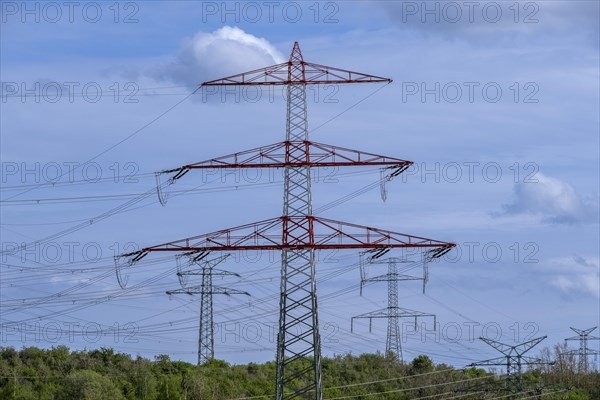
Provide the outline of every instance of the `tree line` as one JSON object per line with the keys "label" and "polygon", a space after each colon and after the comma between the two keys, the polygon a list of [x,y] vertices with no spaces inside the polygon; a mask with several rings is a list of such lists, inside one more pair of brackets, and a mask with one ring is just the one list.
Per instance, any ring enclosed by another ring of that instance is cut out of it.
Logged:
{"label": "tree line", "polygon": [[[220,360],[215,360],[200,366],[170,359],[167,355],[159,355],[153,360],[116,352],[109,348],[85,351],[70,351],[65,345],[48,349],[28,347],[17,350],[11,347],[0,347],[0,399],[37,400],[188,400],[211,399],[220,400],[259,396],[265,399],[273,398],[275,377],[275,362],[232,365]],[[477,368],[459,369],[443,364],[435,364],[429,357],[422,355],[406,363],[400,363],[392,355],[376,354],[346,355],[323,358],[324,399],[332,399],[353,396],[357,399],[399,399],[444,398],[456,396],[465,399],[491,399],[505,395],[505,378],[500,371],[487,371]],[[600,399],[600,373],[596,370],[584,374],[575,357],[557,357],[564,349],[558,345],[543,350],[540,356],[546,360],[558,360],[555,364],[529,370],[523,374],[523,382],[529,393],[542,394],[544,399],[590,400]]]}

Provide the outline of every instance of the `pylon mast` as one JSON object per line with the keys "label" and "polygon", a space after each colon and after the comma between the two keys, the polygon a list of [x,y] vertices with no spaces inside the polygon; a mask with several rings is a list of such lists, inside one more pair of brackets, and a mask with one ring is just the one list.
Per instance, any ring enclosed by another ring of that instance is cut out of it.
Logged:
{"label": "pylon mast", "polygon": [[569,328],[578,334],[576,336],[570,337],[565,339],[565,341],[572,341],[579,340],[579,349],[566,352],[568,354],[577,355],[579,364],[579,371],[584,373],[588,373],[589,369],[589,362],[588,357],[591,355],[599,355],[600,352],[594,349],[590,349],[588,345],[588,341],[593,340],[600,340],[600,337],[590,335],[597,327],[589,328],[584,330],[571,327]]}
{"label": "pylon mast", "polygon": [[[214,324],[213,295],[218,294],[223,294],[228,296],[237,294],[250,295],[246,292],[237,290],[213,285],[213,276],[226,276],[231,275],[240,277],[236,273],[214,269],[215,266],[226,260],[230,256],[228,254],[209,260],[205,260],[199,259],[198,255],[191,255],[185,254],[177,257],[178,272],[177,272],[182,288],[165,292],[169,295],[182,294],[192,295],[197,294],[201,295],[198,343],[198,355],[197,364],[202,365],[214,359]],[[201,275],[201,286],[188,286],[186,277],[194,275]],[[186,257],[188,260],[186,267],[182,267],[182,258]],[[196,269],[189,269],[195,264],[200,266],[200,272]]]}
{"label": "pylon mast", "polygon": [[[417,248],[433,257],[440,256],[451,249],[455,244],[316,217],[312,215],[312,207],[310,171],[312,167],[376,165],[390,169],[390,177],[398,175],[410,165],[410,161],[310,142],[308,132],[306,84],[391,83],[390,79],[304,61],[297,41],[287,62],[203,83],[202,86],[287,85],[286,134],[284,142],[173,169],[158,174],[158,178],[164,173],[172,174],[166,184],[172,184],[192,169],[236,167],[243,168],[284,168],[284,189],[283,216],[255,223],[145,248],[116,258],[116,268],[118,278],[122,268],[137,262],[151,252],[166,251],[203,253],[215,251],[264,250],[281,250],[282,261],[281,270],[279,327],[277,341],[276,400],[297,397],[322,400],[321,348],[318,323],[315,263],[315,251],[323,249],[360,249]],[[164,204],[160,189],[163,185],[158,183],[159,200]],[[127,257],[125,264],[120,261],[121,257]]]}
{"label": "pylon mast", "polygon": [[[400,319],[405,318],[414,319],[416,328],[417,319],[424,317],[433,317],[434,328],[436,324],[435,315],[398,307],[398,282],[402,281],[419,280],[423,280],[425,286],[426,274],[422,277],[400,273],[398,271],[398,264],[407,263],[407,259],[392,257],[384,259],[380,259],[376,256],[372,256],[365,259],[361,258],[361,279],[360,292],[362,296],[363,285],[367,283],[378,282],[387,282],[388,290],[388,304],[386,309],[384,309],[355,316],[351,318],[351,331],[353,331],[353,325],[354,319],[369,319],[370,333],[372,329],[372,319],[381,318],[387,319],[386,355],[393,355],[398,362],[403,362],[403,355],[402,351]],[[387,274],[371,277],[367,277],[365,264],[387,264],[388,268]],[[426,266],[427,261],[424,257],[423,266],[424,273],[426,270]]]}

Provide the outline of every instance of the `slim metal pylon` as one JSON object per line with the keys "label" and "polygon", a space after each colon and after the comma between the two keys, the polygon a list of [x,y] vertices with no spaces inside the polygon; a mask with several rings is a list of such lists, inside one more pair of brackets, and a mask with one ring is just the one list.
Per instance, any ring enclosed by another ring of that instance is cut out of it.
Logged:
{"label": "slim metal pylon", "polygon": [[553,362],[546,362],[538,358],[529,357],[524,355],[548,336],[543,336],[529,341],[512,346],[493,340],[481,337],[480,339],[504,355],[505,356],[473,363],[469,365],[470,367],[479,366],[506,366],[506,388],[507,398],[517,398],[522,395],[524,389],[522,375],[522,366],[553,364]]}
{"label": "slim metal pylon", "polygon": [[[321,351],[318,322],[315,270],[315,254],[313,249],[307,249],[286,249],[282,251],[279,326],[277,344],[276,399],[283,399],[285,395],[284,390],[286,383],[298,376],[304,376],[310,383],[294,394],[302,397],[313,391],[316,399],[322,399],[322,380]],[[292,50],[289,62],[287,93],[286,141],[301,142],[308,141],[308,129],[305,76],[305,69],[302,56],[297,41]],[[287,166],[284,173],[284,197],[283,216],[312,216],[312,205],[310,181],[310,165],[297,167]],[[291,160],[305,160],[307,156],[305,147],[293,147],[286,156]],[[310,219],[302,219],[301,226],[295,226],[302,234],[311,232]],[[284,235],[291,233],[284,228]]]}
{"label": "slim metal pylon", "polygon": [[[189,255],[185,254],[176,258],[178,269],[177,275],[180,281],[181,288],[165,292],[169,295],[180,294],[186,294],[190,295],[201,294],[198,345],[198,355],[197,364],[201,365],[214,359],[214,322],[213,295],[218,294],[230,295],[239,294],[250,295],[246,292],[237,290],[213,285],[213,276],[219,276],[220,277],[233,275],[239,277],[239,275],[232,272],[214,269],[215,266],[226,260],[230,256],[228,254],[209,260],[204,260],[200,257],[207,255]],[[187,278],[194,275],[201,275],[201,286],[187,286]],[[200,270],[193,268],[193,263],[201,266]],[[188,258],[187,263],[182,264],[182,258]]]}
{"label": "slim metal pylon", "polygon": [[[397,360],[403,363],[403,357],[401,344],[400,329],[398,318],[388,318],[386,346],[386,354],[394,354]],[[395,260],[388,260],[388,274],[389,278],[388,283],[388,308],[398,308],[398,281],[399,279],[396,262]]]}
{"label": "slim metal pylon", "polygon": [[[436,324],[436,319],[434,314],[429,314],[418,311],[400,308],[398,304],[398,281],[423,280],[425,286],[426,280],[427,262],[425,257],[423,257],[423,265],[424,277],[419,277],[398,272],[398,264],[404,263],[410,265],[409,269],[413,268],[415,263],[408,260],[394,257],[379,260],[376,256],[365,258],[361,256],[360,266],[361,272],[361,278],[360,291],[362,296],[362,288],[365,283],[376,282],[387,282],[388,286],[388,297],[387,308],[373,312],[367,313],[352,317],[351,322],[351,331],[353,331],[353,323],[354,319],[369,319],[370,327],[370,332],[372,329],[372,318],[387,318],[386,355],[391,355],[400,362],[403,362],[403,357],[401,341],[401,336],[400,319],[405,318],[414,318],[416,327],[417,319],[421,317],[433,317],[434,328]],[[368,279],[365,266],[367,264],[387,264],[388,268],[387,274],[376,276]]]}
{"label": "slim metal pylon", "polygon": [[577,355],[578,359],[578,364],[579,372],[588,373],[589,369],[589,362],[588,357],[592,355],[598,356],[600,352],[594,349],[590,349],[588,345],[588,341],[593,340],[600,340],[600,337],[594,336],[590,336],[590,333],[597,329],[597,325],[596,327],[590,328],[584,330],[571,327],[569,328],[578,334],[577,336],[566,338],[565,341],[572,341],[579,340],[579,349],[569,351],[564,354],[568,354]]}

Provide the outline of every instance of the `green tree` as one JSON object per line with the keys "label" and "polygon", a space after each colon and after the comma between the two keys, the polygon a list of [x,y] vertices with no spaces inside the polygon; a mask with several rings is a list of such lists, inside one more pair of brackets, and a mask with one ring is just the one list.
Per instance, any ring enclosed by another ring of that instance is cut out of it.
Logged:
{"label": "green tree", "polygon": [[68,375],[58,397],[59,400],[124,400],[123,395],[109,378],[91,370],[84,370],[74,372]]}
{"label": "green tree", "polygon": [[420,374],[433,371],[434,367],[433,361],[429,357],[425,355],[418,355],[411,363],[411,372],[414,374]]}

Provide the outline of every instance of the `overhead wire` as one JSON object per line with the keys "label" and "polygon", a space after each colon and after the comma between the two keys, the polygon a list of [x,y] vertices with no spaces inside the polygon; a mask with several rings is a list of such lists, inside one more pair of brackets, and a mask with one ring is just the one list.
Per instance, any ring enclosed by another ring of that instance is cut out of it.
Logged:
{"label": "overhead wire", "polygon": [[[326,205],[317,210],[317,212],[321,212],[336,206],[353,198],[358,196],[363,193],[375,187],[378,183],[374,183],[376,184],[371,184],[352,193],[338,200],[332,204]],[[330,122],[341,115],[345,112],[359,104],[380,90],[382,89],[380,88],[365,98],[356,103],[346,110],[330,119],[326,121],[322,124],[316,127],[313,131],[315,131],[320,128],[324,125]],[[90,222],[90,226],[98,218],[92,218],[94,219],[85,220]],[[117,146],[116,145],[106,150],[107,151]],[[126,209],[130,208],[132,206],[128,206],[123,208]],[[126,138],[122,141],[129,139],[131,135]],[[105,153],[102,153],[96,157],[98,157]],[[116,214],[112,214],[108,216],[115,215]],[[177,191],[180,192],[186,192],[184,191]],[[141,195],[147,195],[145,193]],[[121,143],[120,141],[117,145]],[[154,189],[151,191],[154,192]],[[136,204],[136,202],[132,204]]]}
{"label": "overhead wire", "polygon": [[[60,176],[61,177],[78,169],[88,164],[117,147],[123,143],[138,135],[142,131],[156,122],[180,105],[196,93],[201,88],[199,87],[182,99],[177,102],[155,117],[125,137],[79,165],[76,166]],[[16,194],[5,200],[10,200],[37,188],[40,186],[36,186]]]}

